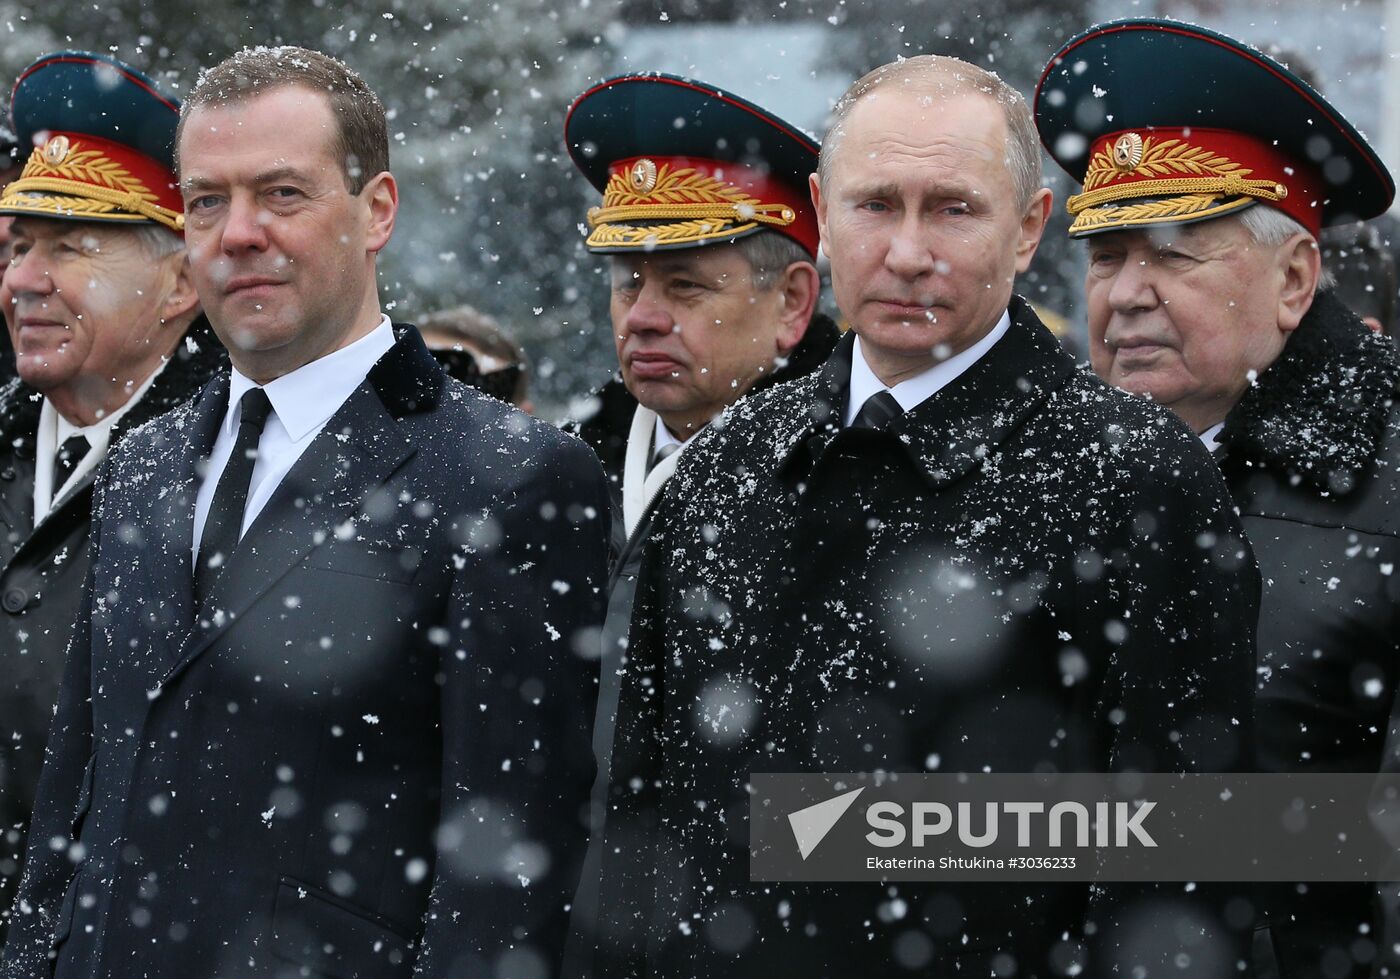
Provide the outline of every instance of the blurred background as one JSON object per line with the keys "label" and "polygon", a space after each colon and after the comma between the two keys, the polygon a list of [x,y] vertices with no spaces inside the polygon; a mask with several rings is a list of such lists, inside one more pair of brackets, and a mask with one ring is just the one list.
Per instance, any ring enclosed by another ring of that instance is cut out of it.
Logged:
{"label": "blurred background", "polygon": [[[262,0],[253,5],[204,0],[0,0],[0,75],[4,91],[21,68],[43,52],[72,47],[109,52],[151,73],[178,97],[192,85],[199,69],[246,45],[290,43],[318,48],[346,60],[378,91],[389,110],[393,167],[403,195],[398,230],[380,262],[382,295],[393,318],[411,320],[431,311],[466,303],[496,319],[524,346],[532,362],[531,394],[539,414],[558,420],[616,367],[608,326],[606,266],[582,249],[584,212],[596,195],[569,163],[561,138],[564,111],[572,98],[595,80],[624,71],[656,69],[699,78],[726,87],[819,136],[831,105],[851,80],[880,63],[918,53],[950,53],[994,70],[1029,96],[1046,60],[1063,41],[1096,21],[1129,16],[1171,16],[1219,29],[1264,48],[1302,71],[1375,143],[1394,170],[1400,159],[1400,130],[1384,95],[1400,88],[1389,46],[1400,43],[1400,0],[670,0]],[[1075,301],[1082,275],[1080,247],[1066,242],[1060,202],[1072,189],[1047,160],[1046,174],[1057,198],[1057,218],[1019,290],[1044,310],[1062,317],[1072,341],[1083,329]]]}

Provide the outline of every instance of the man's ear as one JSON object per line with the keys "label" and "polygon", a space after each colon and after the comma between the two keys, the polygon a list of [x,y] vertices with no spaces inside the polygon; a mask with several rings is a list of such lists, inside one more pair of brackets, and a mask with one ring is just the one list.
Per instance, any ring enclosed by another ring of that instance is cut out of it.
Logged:
{"label": "man's ear", "polygon": [[389,243],[394,227],[398,204],[398,193],[395,178],[387,171],[383,171],[371,179],[361,191],[360,196],[367,201],[369,212],[366,247],[368,252],[377,253]]}
{"label": "man's ear", "polygon": [[191,275],[191,268],[188,255],[182,252],[167,259],[172,265],[173,282],[162,304],[160,312],[161,322],[165,324],[178,324],[183,327],[197,315],[200,303]]}
{"label": "man's ear", "polygon": [[780,354],[785,356],[801,342],[813,315],[820,290],[820,277],[815,267],[811,262],[799,261],[791,264],[785,269],[780,280],[772,288],[779,298],[777,345]]}
{"label": "man's ear", "polygon": [[1033,196],[1022,215],[1015,256],[1017,273],[1024,273],[1029,267],[1045,229],[1053,203],[1053,192],[1047,188],[1041,188]]}
{"label": "man's ear", "polygon": [[827,246],[828,241],[827,222],[827,202],[822,193],[819,176],[816,172],[809,176],[809,190],[817,218],[821,247],[829,253]]}
{"label": "man's ear", "polygon": [[1321,274],[1321,258],[1317,242],[1312,236],[1300,233],[1295,235],[1279,247],[1278,257],[1281,286],[1278,301],[1278,328],[1286,333],[1295,330],[1311,307]]}

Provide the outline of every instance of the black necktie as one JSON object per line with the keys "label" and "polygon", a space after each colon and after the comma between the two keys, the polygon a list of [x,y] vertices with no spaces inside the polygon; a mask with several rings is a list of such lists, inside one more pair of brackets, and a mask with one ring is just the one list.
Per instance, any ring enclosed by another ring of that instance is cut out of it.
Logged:
{"label": "black necktie", "polygon": [[262,388],[252,388],[244,394],[240,402],[239,428],[234,447],[221,474],[204,527],[195,568],[195,591],[197,604],[203,604],[219,575],[228,562],[238,545],[247,495],[257,456],[258,444],[267,418],[271,411],[271,403]]}
{"label": "black necktie", "polygon": [[903,409],[889,391],[880,391],[866,400],[855,417],[850,428],[880,430],[885,428],[892,419],[903,413]]}
{"label": "black necktie", "polygon": [[57,501],[59,493],[89,450],[90,444],[86,436],[79,434],[68,437],[59,449],[54,458],[51,497]]}

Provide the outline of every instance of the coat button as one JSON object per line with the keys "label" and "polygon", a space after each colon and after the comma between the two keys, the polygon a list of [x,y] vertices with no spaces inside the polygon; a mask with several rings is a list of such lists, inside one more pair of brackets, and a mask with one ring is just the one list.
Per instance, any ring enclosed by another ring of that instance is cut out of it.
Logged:
{"label": "coat button", "polygon": [[17,613],[23,610],[27,605],[29,596],[23,589],[17,587],[6,590],[0,600],[0,604],[6,612]]}
{"label": "coat button", "polygon": [[9,481],[13,481],[16,477],[15,470],[11,467],[5,467],[4,469],[0,469],[0,480]]}

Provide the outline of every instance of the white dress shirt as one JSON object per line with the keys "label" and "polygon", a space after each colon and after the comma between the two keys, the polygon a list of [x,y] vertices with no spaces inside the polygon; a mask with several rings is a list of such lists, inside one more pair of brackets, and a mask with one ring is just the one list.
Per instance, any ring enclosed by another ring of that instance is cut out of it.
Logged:
{"label": "white dress shirt", "polygon": [[[371,368],[395,343],[389,318],[385,315],[373,331],[351,344],[303,366],[262,386],[272,406],[261,436],[244,508],[240,539],[275,492],[284,477],[332,417],[367,376]],[[191,557],[192,570],[218,482],[234,447],[238,431],[242,395],[258,385],[234,368],[230,371],[229,400],[196,501]]]}
{"label": "white dress shirt", "polygon": [[[53,504],[62,500],[66,490],[76,485],[100,464],[108,448],[112,428],[144,395],[168,363],[168,358],[153,371],[121,406],[89,426],[77,426],[61,415],[47,397],[42,403],[35,444],[35,476],[33,492],[33,522],[36,527],[53,510]],[[55,456],[61,446],[73,435],[84,435],[90,444],[87,453],[78,461],[69,477],[62,486],[53,486]]]}
{"label": "white dress shirt", "polygon": [[860,337],[855,340],[848,399],[843,420],[844,427],[850,427],[861,408],[870,397],[882,391],[889,391],[905,412],[912,410],[957,378],[990,350],[1010,328],[1009,312],[1004,312],[991,331],[971,346],[955,355],[930,367],[919,374],[900,382],[891,388],[883,384],[865,360]]}
{"label": "white dress shirt", "polygon": [[1202,432],[1199,437],[1209,452],[1214,453],[1219,444],[1217,439],[1224,426],[1224,422],[1222,421]]}

